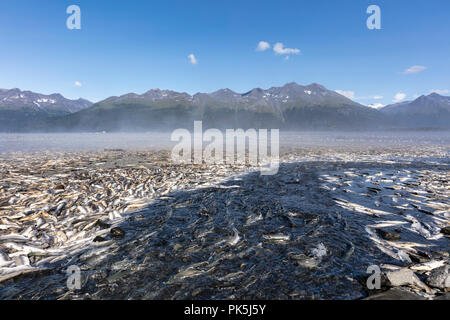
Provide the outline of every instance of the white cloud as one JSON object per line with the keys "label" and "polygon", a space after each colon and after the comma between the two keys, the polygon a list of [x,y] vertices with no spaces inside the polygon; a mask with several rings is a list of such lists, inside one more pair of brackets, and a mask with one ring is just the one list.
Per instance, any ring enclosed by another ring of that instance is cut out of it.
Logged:
{"label": "white cloud", "polygon": [[384,104],[378,103],[373,103],[375,104],[370,104],[366,106],[376,109],[379,109],[385,106]]}
{"label": "white cloud", "polygon": [[334,91],[341,95],[342,95],[350,99],[354,99],[355,97],[355,92],[353,91],[337,90]]}
{"label": "white cloud", "polygon": [[413,65],[415,66],[412,66],[403,71],[403,74],[412,74],[421,72],[428,68],[424,67],[426,66],[417,65]]}
{"label": "white cloud", "polygon": [[189,61],[189,63],[193,65],[197,65],[198,63],[198,62],[194,54],[190,54],[188,57]]}
{"label": "white cloud", "polygon": [[292,54],[299,54],[300,52],[300,50],[296,48],[284,48],[284,44],[280,42],[279,42],[274,45],[273,49],[275,53],[275,54],[279,55]]}
{"label": "white cloud", "polygon": [[450,93],[450,90],[446,89],[442,90],[438,89],[433,89],[432,91],[431,89],[429,93],[431,94],[432,93],[436,93],[441,95],[445,95]]}
{"label": "white cloud", "polygon": [[396,103],[400,102],[405,99],[407,95],[404,93],[397,93],[394,97],[393,103],[394,102]]}
{"label": "white cloud", "polygon": [[384,98],[383,96],[379,95],[374,95],[372,96],[366,96],[356,97],[356,99],[361,99],[365,100],[372,99],[379,100]]}
{"label": "white cloud", "polygon": [[256,51],[264,51],[270,48],[271,47],[269,43],[264,41],[260,41],[257,46]]}
{"label": "white cloud", "polygon": [[75,81],[74,85],[77,87],[82,87],[82,83],[78,81]]}

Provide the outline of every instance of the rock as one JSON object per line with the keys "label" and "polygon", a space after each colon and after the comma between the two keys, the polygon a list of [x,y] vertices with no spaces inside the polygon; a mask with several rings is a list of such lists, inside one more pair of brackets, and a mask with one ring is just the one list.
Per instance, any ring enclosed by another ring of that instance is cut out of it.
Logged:
{"label": "rock", "polygon": [[431,257],[428,253],[418,250],[415,252],[408,251],[407,255],[408,254],[412,262],[417,263],[425,263],[430,261]]}
{"label": "rock", "polygon": [[417,294],[411,292],[407,290],[400,288],[392,288],[387,291],[375,294],[368,297],[363,300],[426,300],[425,298]]}
{"label": "rock", "polygon": [[447,227],[441,228],[441,233],[447,236],[450,236],[450,226],[445,226]]}
{"label": "rock", "polygon": [[401,238],[400,234],[393,232],[380,229],[376,229],[376,231],[383,239],[391,241],[398,240],[402,239]]}
{"label": "rock", "polygon": [[428,293],[432,293],[431,289],[420,280],[413,271],[407,268],[403,268],[396,271],[386,272],[386,276],[391,286],[395,287],[413,285],[411,286],[416,286],[424,290]]}
{"label": "rock", "polygon": [[434,299],[435,300],[450,300],[450,292],[447,292],[441,295],[436,296]]}
{"label": "rock", "polygon": [[182,248],[182,245],[177,243],[177,245],[176,243],[173,247],[173,250],[176,251]]}
{"label": "rock", "polygon": [[94,224],[102,229],[107,229],[111,226],[110,225],[100,220],[97,220],[96,224]]}
{"label": "rock", "polygon": [[113,238],[123,238],[125,234],[125,231],[122,229],[118,227],[116,227],[111,229],[110,233]]}
{"label": "rock", "polygon": [[425,280],[428,285],[436,288],[443,289],[450,289],[450,276],[449,272],[450,266],[446,265],[432,270],[429,275]]}
{"label": "rock", "polygon": [[102,242],[106,241],[106,239],[100,236],[96,236],[93,240],[93,242]]}
{"label": "rock", "polygon": [[406,268],[402,268],[402,269],[394,271],[388,272],[387,271],[386,276],[389,281],[391,286],[402,286],[407,285],[414,284],[417,278],[413,271],[410,270]]}

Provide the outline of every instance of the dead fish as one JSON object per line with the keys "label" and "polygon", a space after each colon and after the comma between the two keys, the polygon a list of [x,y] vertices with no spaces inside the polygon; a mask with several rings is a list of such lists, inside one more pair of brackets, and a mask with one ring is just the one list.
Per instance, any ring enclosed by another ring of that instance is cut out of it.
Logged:
{"label": "dead fish", "polygon": [[15,257],[14,261],[15,259],[16,266],[29,266],[30,264],[30,262],[28,256],[24,255],[20,255],[20,256]]}
{"label": "dead fish", "polygon": [[131,270],[122,270],[108,277],[106,280],[111,283],[112,282],[114,282],[119,279],[123,277],[132,272],[134,272]]}
{"label": "dead fish", "polygon": [[79,212],[83,214],[87,214],[89,212],[86,210],[87,209],[81,206],[78,206],[77,208]]}
{"label": "dead fish", "polygon": [[310,257],[304,254],[291,254],[290,257],[293,260],[297,263],[297,265],[311,269],[315,268],[319,265],[320,261],[314,257]]}
{"label": "dead fish", "polygon": [[186,278],[190,278],[194,277],[199,276],[208,272],[210,270],[208,269],[198,269],[201,267],[206,267],[208,264],[205,262],[202,262],[195,264],[188,267],[178,272],[172,279],[173,280],[169,282],[182,280]]}
{"label": "dead fish", "polygon": [[445,261],[441,260],[434,260],[424,263],[415,265],[411,267],[410,268],[410,269],[418,271],[430,271],[434,269],[438,268],[444,265],[445,265]]}
{"label": "dead fish", "polygon": [[232,281],[237,279],[243,276],[245,273],[241,271],[237,271],[239,272],[231,273],[230,273],[220,278],[217,279],[220,281]]}
{"label": "dead fish", "polygon": [[412,223],[411,228],[416,231],[424,237],[426,238],[430,238],[431,236],[431,235],[430,231],[425,228],[420,222],[416,220]]}
{"label": "dead fish", "polygon": [[246,225],[250,225],[258,221],[261,221],[263,218],[261,214],[257,215],[253,214],[249,216],[246,222]]}
{"label": "dead fish", "polygon": [[397,257],[398,257],[400,261],[408,263],[412,263],[412,261],[410,257],[406,252],[402,250],[398,250],[397,253]]}
{"label": "dead fish", "polygon": [[344,260],[348,260],[353,254],[355,249],[354,245],[350,242],[347,245],[347,249],[343,257]]}
{"label": "dead fish", "polygon": [[263,235],[263,238],[267,240],[275,241],[279,242],[278,241],[282,242],[285,241],[289,241],[290,239],[290,235],[278,234],[273,234],[271,235]]}
{"label": "dead fish", "polygon": [[1,251],[0,252],[0,267],[2,267],[9,266],[13,261],[9,258],[7,254]]}
{"label": "dead fish", "polygon": [[9,235],[4,235],[0,236],[0,243],[8,242],[21,243],[27,243],[30,239],[27,237],[23,235],[15,234],[7,234]]}
{"label": "dead fish", "polygon": [[56,208],[55,213],[54,211],[55,216],[60,216],[60,215],[62,211],[66,206],[68,204],[65,202],[63,202],[59,204]]}
{"label": "dead fish", "polygon": [[56,232],[57,240],[58,238],[59,242],[65,243],[68,239],[68,238],[64,232],[60,230]]}
{"label": "dead fish", "polygon": [[233,228],[233,236],[228,240],[228,244],[232,246],[236,245],[240,240],[240,237],[238,231],[234,226]]}
{"label": "dead fish", "polygon": [[113,211],[109,213],[109,218],[112,222],[113,221],[117,219],[121,219],[122,217],[122,216],[117,210],[113,210]]}

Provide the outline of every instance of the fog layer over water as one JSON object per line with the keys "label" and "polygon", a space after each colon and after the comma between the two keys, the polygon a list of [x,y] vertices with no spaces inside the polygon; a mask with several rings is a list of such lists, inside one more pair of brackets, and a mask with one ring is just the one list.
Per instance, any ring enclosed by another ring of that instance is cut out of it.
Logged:
{"label": "fog layer over water", "polygon": [[[0,153],[23,151],[31,152],[48,151],[90,151],[119,148],[126,150],[142,150],[168,148],[173,147],[177,142],[170,141],[171,132],[148,132],[146,133],[67,133],[45,134],[0,134]],[[314,146],[365,146],[369,145],[380,147],[385,146],[428,145],[450,145],[450,131],[443,132],[280,132],[280,146],[285,147]],[[204,141],[204,145],[210,144]]]}

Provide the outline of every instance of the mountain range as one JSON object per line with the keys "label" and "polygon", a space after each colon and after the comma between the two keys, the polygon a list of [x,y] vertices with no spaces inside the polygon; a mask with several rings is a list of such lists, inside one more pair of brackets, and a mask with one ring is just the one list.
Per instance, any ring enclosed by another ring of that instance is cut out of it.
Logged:
{"label": "mountain range", "polygon": [[379,127],[386,116],[377,111],[357,103],[345,97],[318,84],[312,84],[304,86],[293,83],[289,83],[281,87],[275,87],[265,90],[258,88],[253,89],[245,93],[237,93],[229,89],[223,89],[210,93],[199,93],[192,95],[166,90],[153,89],[141,94],[130,93],[117,97],[111,97],[95,104],[91,107],[70,115],[51,119],[42,125],[39,129],[44,129],[49,127],[60,130],[79,131],[88,131],[94,129],[98,131],[143,130],[165,130],[177,128],[191,128],[194,120],[202,120],[204,128],[282,128],[287,130],[308,129],[327,129]]}
{"label": "mountain range", "polygon": [[294,83],[289,83],[281,87],[273,87],[266,90],[256,88],[244,93],[237,93],[229,89],[223,89],[210,93],[198,93],[194,95],[167,90],[153,89],[142,94],[130,93],[120,96],[113,96],[94,104],[84,99],[72,100],[66,99],[59,94],[43,95],[17,89],[7,90],[0,89],[0,124],[3,131],[125,131],[172,130],[176,128],[191,128],[194,120],[203,120],[203,128],[278,128],[288,130],[351,130],[392,128],[449,127],[450,119],[450,97],[444,97],[434,93],[427,96],[422,96],[415,100],[387,106],[378,110],[362,105],[316,83],[305,86]]}
{"label": "mountain range", "polygon": [[432,93],[428,95],[422,95],[413,101],[409,101],[393,104],[380,109],[381,112],[394,119],[399,126],[408,128],[425,127],[450,127],[450,97],[440,95],[436,93]]}
{"label": "mountain range", "polygon": [[16,88],[11,90],[4,89],[0,89],[0,131],[19,131],[41,120],[71,114],[92,106],[92,102],[84,99],[72,100],[64,98],[61,94],[55,94],[47,95],[36,93],[29,91],[24,91]]}

